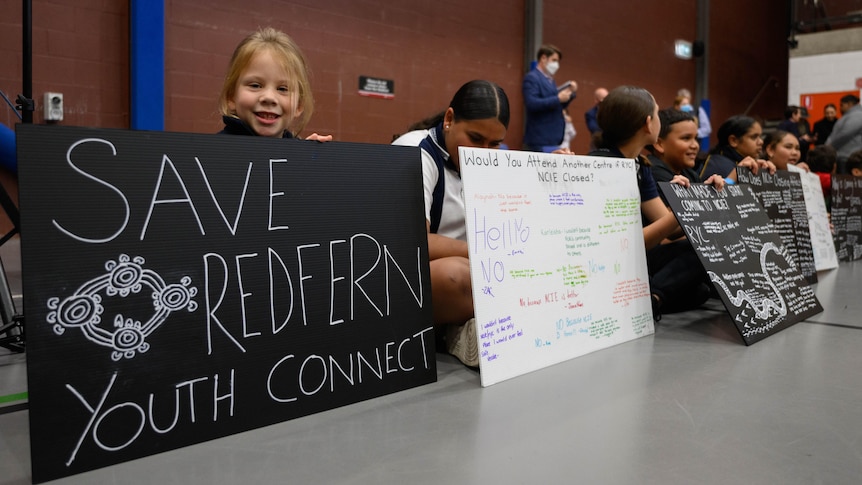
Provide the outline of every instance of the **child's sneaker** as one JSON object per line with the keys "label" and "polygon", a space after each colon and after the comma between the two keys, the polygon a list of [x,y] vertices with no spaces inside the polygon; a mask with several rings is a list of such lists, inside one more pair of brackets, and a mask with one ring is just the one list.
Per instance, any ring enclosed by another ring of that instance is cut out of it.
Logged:
{"label": "child's sneaker", "polygon": [[458,358],[464,365],[475,368],[479,368],[479,357],[475,318],[471,318],[465,323],[461,325],[447,325],[446,334],[446,339],[447,351],[452,355]]}

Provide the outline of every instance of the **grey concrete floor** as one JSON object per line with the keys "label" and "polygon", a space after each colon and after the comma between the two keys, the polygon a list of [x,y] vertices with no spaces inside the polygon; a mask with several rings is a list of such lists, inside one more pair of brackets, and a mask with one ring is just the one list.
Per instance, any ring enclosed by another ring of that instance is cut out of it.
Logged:
{"label": "grey concrete floor", "polygon": [[[478,374],[445,354],[437,354],[438,379],[436,383],[313,415],[58,480],[52,483],[79,484],[159,483],[164,484],[316,483],[325,484],[500,484],[529,483],[642,484],[659,483],[730,484],[856,484],[862,473],[862,320],[859,316],[862,262],[842,263],[838,269],[820,273],[817,294],[825,311],[747,348],[720,303],[713,299],[699,310],[663,317],[654,334],[483,388]],[[0,407],[0,484],[23,484],[31,481],[27,410],[4,412]],[[27,391],[25,356],[0,350],[0,397]]]}

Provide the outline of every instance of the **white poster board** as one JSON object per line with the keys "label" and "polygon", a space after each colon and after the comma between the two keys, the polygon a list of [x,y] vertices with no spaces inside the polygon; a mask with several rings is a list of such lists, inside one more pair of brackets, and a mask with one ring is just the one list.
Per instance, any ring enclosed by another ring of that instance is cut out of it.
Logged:
{"label": "white poster board", "polygon": [[483,387],[654,332],[635,161],[623,159],[465,148],[459,148],[466,211],[466,221],[480,359],[481,380]]}
{"label": "white poster board", "polygon": [[828,215],[822,190],[819,176],[813,173],[806,172],[793,165],[788,165],[788,170],[799,173],[802,183],[806,209],[808,216],[810,233],[816,271],[838,268],[838,261],[832,232],[830,228]]}

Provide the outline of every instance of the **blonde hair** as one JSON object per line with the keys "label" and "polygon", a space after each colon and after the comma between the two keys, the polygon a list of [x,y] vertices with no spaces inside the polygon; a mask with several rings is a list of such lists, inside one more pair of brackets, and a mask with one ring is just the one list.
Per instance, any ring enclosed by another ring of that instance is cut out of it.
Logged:
{"label": "blonde hair", "polygon": [[231,58],[220,95],[219,107],[222,114],[228,116],[236,116],[230,109],[229,104],[236,94],[239,79],[257,53],[268,50],[285,71],[291,84],[288,88],[297,95],[297,108],[301,110],[301,115],[293,120],[291,124],[295,130],[294,135],[300,132],[307,124],[312,114],[314,104],[309,79],[309,70],[307,62],[300,49],[287,34],[271,27],[261,28],[244,39],[236,48]]}

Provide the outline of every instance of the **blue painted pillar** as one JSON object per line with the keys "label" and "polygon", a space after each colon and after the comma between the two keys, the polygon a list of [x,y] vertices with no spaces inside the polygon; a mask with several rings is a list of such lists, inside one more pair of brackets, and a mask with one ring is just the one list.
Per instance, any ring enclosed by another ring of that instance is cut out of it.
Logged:
{"label": "blue painted pillar", "polygon": [[164,108],[165,104],[164,73],[164,58],[165,46],[164,35],[165,15],[164,0],[130,0],[130,128],[137,130],[153,130],[160,131],[164,129]]}

